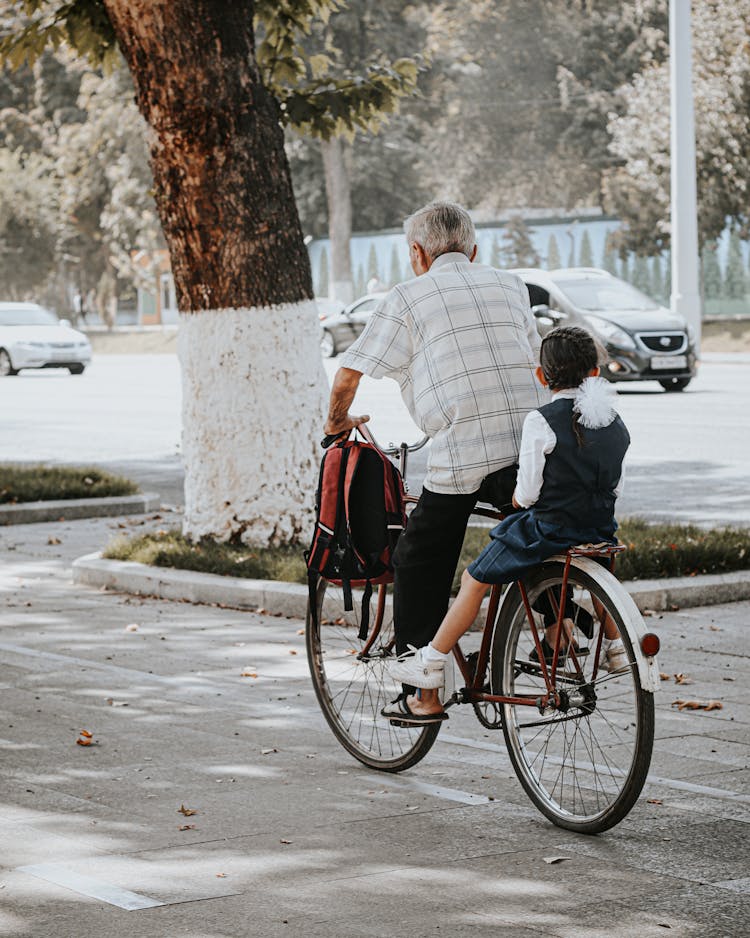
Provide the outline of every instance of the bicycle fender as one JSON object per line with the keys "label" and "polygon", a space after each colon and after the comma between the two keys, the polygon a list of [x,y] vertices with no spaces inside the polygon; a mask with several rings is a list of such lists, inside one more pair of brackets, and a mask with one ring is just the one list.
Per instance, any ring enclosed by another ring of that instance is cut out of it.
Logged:
{"label": "bicycle fender", "polygon": [[[588,575],[615,600],[623,616],[623,621],[632,645],[638,667],[642,688],[653,693],[660,688],[661,684],[656,656],[645,656],[641,648],[641,640],[648,632],[640,612],[632,598],[621,582],[607,569],[588,556],[571,557],[571,566],[575,567]],[[566,555],[556,555],[549,558],[547,562],[555,561],[563,564],[567,561]]]}

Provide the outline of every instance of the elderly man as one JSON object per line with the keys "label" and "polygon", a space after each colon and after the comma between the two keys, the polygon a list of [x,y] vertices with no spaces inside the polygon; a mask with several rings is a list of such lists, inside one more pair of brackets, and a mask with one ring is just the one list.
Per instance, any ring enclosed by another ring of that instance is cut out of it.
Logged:
{"label": "elderly man", "polygon": [[[396,286],[384,296],[358,340],[344,353],[333,383],[325,433],[332,434],[356,427],[370,418],[348,414],[362,375],[395,378],[414,422],[431,438],[426,477],[421,495],[395,551],[394,622],[399,655],[410,645],[421,647],[432,639],[445,613],[469,515],[479,499],[499,505],[510,502],[514,488],[522,424],[526,414],[547,401],[546,391],[534,379],[539,343],[525,284],[515,275],[474,263],[477,251],[474,226],[466,210],[454,202],[434,202],[415,212],[404,224],[415,279]],[[402,697],[383,712],[396,717],[404,713]]]}

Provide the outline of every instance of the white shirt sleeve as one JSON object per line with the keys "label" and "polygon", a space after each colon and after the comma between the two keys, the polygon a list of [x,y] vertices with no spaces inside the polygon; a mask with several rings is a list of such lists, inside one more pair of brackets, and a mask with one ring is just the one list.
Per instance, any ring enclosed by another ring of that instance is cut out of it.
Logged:
{"label": "white shirt sleeve", "polygon": [[518,504],[525,508],[531,507],[538,500],[543,481],[543,475],[546,457],[554,448],[557,441],[554,432],[538,410],[529,412],[524,421],[519,454],[519,471],[514,496]]}
{"label": "white shirt sleeve", "polygon": [[412,339],[406,321],[406,307],[399,292],[397,288],[390,290],[375,308],[363,331],[358,338],[343,354],[339,360],[339,366],[356,370],[373,378],[392,377],[399,379],[401,373],[409,364],[413,355]]}

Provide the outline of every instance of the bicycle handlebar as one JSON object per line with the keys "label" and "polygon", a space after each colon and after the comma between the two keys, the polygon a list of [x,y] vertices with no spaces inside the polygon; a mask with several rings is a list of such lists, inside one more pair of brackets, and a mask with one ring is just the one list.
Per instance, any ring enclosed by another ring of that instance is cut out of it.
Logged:
{"label": "bicycle handlebar", "polygon": [[[396,456],[401,454],[404,450],[407,452],[415,452],[422,448],[426,445],[430,438],[426,435],[416,443],[410,445],[403,443],[397,446],[384,447],[379,443],[370,429],[365,424],[361,424],[356,429],[369,442],[386,455],[391,456]],[[347,435],[352,431],[346,430],[336,434],[330,434],[325,436],[321,442],[321,446],[325,449],[329,447],[337,440]]]}

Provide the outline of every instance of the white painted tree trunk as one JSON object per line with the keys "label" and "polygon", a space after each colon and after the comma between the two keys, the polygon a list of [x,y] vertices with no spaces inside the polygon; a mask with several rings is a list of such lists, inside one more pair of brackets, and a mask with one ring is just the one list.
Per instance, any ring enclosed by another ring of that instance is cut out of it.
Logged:
{"label": "white painted tree trunk", "polygon": [[315,302],[307,301],[268,308],[207,310],[180,315],[179,344],[183,390],[183,456],[185,467],[185,515],[182,532],[193,540],[207,535],[222,542],[235,537],[250,545],[305,542],[312,532],[314,495],[321,454],[318,442],[322,437],[329,388],[319,352],[319,327]]}

